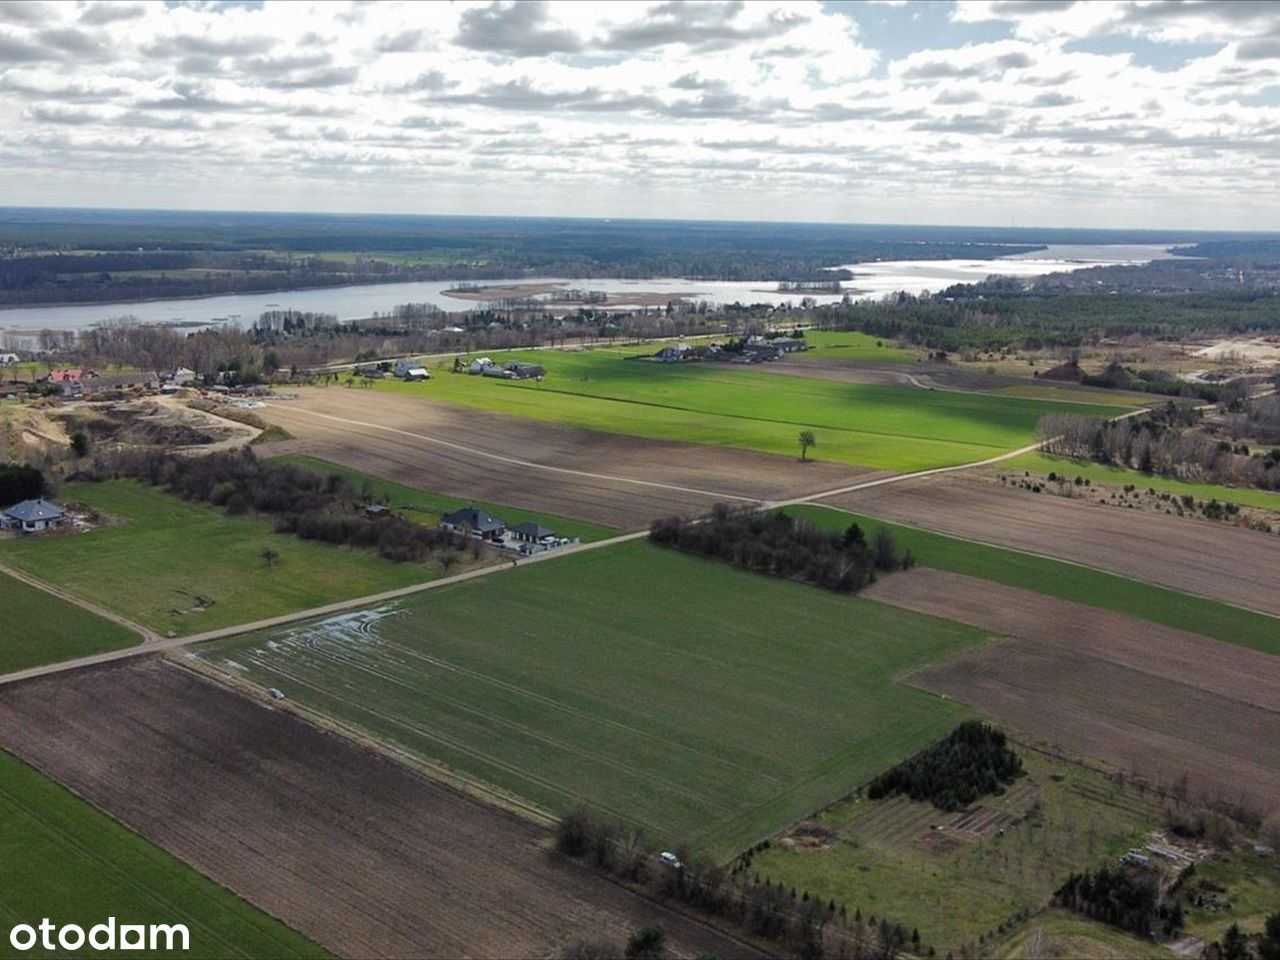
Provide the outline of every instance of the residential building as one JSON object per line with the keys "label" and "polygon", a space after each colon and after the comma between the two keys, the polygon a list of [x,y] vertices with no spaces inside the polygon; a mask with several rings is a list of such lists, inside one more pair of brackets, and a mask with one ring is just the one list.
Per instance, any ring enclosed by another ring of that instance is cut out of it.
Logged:
{"label": "residential building", "polygon": [[0,517],[0,523],[5,529],[16,530],[27,534],[60,528],[66,520],[66,512],[56,504],[43,499],[35,499],[23,501],[4,510]]}
{"label": "residential building", "polygon": [[456,532],[467,533],[485,540],[500,541],[506,528],[505,523],[499,518],[475,507],[471,505],[444,515],[440,524],[443,528]]}

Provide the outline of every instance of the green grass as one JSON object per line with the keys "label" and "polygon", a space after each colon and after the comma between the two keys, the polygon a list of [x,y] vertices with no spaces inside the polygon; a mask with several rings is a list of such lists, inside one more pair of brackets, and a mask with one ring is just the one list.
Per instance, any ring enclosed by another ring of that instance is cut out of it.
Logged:
{"label": "green grass", "polygon": [[891,386],[877,386],[767,373],[721,363],[664,364],[627,358],[636,354],[623,348],[599,348],[580,351],[526,351],[491,355],[497,362],[520,358],[546,367],[546,380],[518,382],[451,374],[452,360],[435,361],[431,382],[374,381],[374,388],[465,405],[526,418],[652,438],[751,449],[790,456],[798,456],[797,434],[804,427],[817,433],[816,458],[883,469],[914,470],[981,460],[1034,441],[1037,421],[1046,414],[1068,412],[1111,417],[1117,408]]}
{"label": "green grass", "polygon": [[658,844],[688,843],[724,857],[838,797],[945,733],[970,711],[897,682],[897,677],[987,639],[972,628],[633,542],[439,589],[372,612],[200,646],[200,658],[264,686],[277,686],[295,701],[557,814],[582,801],[641,825]]}
{"label": "green grass", "polygon": [[618,530],[560,516],[523,510],[499,504],[456,498],[421,490],[370,476],[360,471],[308,456],[290,454],[268,459],[271,464],[290,464],[323,474],[336,474],[342,476],[359,492],[366,482],[374,497],[386,503],[409,519],[428,524],[437,524],[441,515],[470,504],[501,517],[509,527],[526,522],[534,522],[553,528],[559,535],[588,542],[604,539],[620,534]]}
{"label": "green grass", "polygon": [[[1176,955],[1163,946],[1082,916],[1051,908],[1005,936],[987,944],[982,955],[1003,960],[1033,957],[1069,958],[1088,957],[1094,960],[1166,960]],[[1040,945],[1038,951],[1033,945],[1038,939]]]}
{"label": "green grass", "polygon": [[861,798],[839,802],[815,819],[838,835],[837,842],[823,850],[793,850],[776,841],[752,858],[750,873],[844,907],[851,916],[859,909],[864,920],[873,915],[919,929],[924,947],[934,946],[940,956],[976,941],[1024,911],[1045,905],[1068,874],[1119,856],[1157,826],[1157,810],[1132,787],[1120,787],[1098,772],[1019,747],[1027,773],[1002,795],[983,799],[982,806],[1008,814],[1003,836],[994,828],[977,840],[949,840],[935,847],[940,835],[931,827],[953,822],[957,816],[900,797],[871,801]]}
{"label": "green grass", "polygon": [[1001,469],[1028,471],[1042,476],[1052,472],[1073,478],[1080,475],[1093,483],[1120,486],[1131,484],[1142,490],[1153,489],[1159,492],[1168,492],[1177,496],[1188,495],[1207,501],[1213,499],[1280,512],[1280,493],[1211,483],[1185,481],[1180,479],[1144,474],[1136,470],[1038,453],[1016,457],[1000,465]]}
{"label": "green grass", "polygon": [[140,641],[140,637],[118,625],[4,574],[0,574],[0,613],[5,627],[0,632],[0,675],[39,665],[127,647]]}
{"label": "green grass", "polygon": [[916,355],[912,352],[893,345],[891,341],[860,332],[820,331],[806,331],[805,342],[810,349],[793,357],[799,360],[811,359],[907,363],[916,363]]}
{"label": "green grass", "polygon": [[1257,933],[1262,931],[1267,916],[1280,910],[1280,870],[1273,861],[1254,854],[1250,843],[1229,854],[1217,854],[1210,859],[1197,864],[1195,874],[1186,883],[1185,889],[1189,892],[1208,882],[1226,890],[1222,896],[1231,903],[1231,911],[1216,911],[1187,907],[1187,932],[1207,941],[1219,940],[1230,925],[1237,921],[1246,932]]}
{"label": "green grass", "polygon": [[1115,406],[1131,409],[1139,407],[1160,406],[1170,398],[1157,395],[1082,386],[1045,383],[1029,383],[999,388],[995,393],[1005,396],[1078,403],[1082,402]]}
{"label": "green grass", "polygon": [[[66,484],[61,499],[85,503],[128,522],[99,528],[85,534],[23,538],[0,543],[0,560],[162,633],[172,630],[181,635],[237,624],[429,580],[440,575],[438,564],[397,564],[372,554],[276,534],[267,520],[228,516],[212,506],[187,502],[159,490],[130,480]],[[261,554],[268,547],[278,552],[278,562],[269,568]],[[213,599],[213,605],[194,613],[197,595]]]}
{"label": "green grass", "polygon": [[[173,956],[282,958],[328,956],[319,947],[137,835],[7,753],[0,750],[0,924],[6,932],[19,923],[38,924],[45,916],[60,926],[74,922],[86,930],[112,916],[120,923],[182,923],[190,930],[190,952],[176,951]],[[38,947],[22,956],[66,956],[66,951],[46,952]],[[75,955],[101,955],[85,949]]]}
{"label": "green grass", "polygon": [[801,505],[786,508],[789,514],[803,517],[824,529],[841,530],[856,520],[868,534],[881,525],[892,531],[902,547],[910,548],[921,566],[958,573],[1114,611],[1280,656],[1280,619],[1094,569],[1044,557],[978,543],[826,507]]}

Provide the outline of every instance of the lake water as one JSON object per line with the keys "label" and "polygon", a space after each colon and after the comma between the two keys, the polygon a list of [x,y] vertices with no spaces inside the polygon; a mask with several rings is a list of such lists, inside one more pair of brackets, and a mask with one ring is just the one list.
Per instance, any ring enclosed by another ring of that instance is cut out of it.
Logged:
{"label": "lake water", "polygon": [[[341,320],[366,318],[404,303],[432,303],[445,310],[466,310],[481,304],[448,296],[445,291],[456,286],[456,280],[366,285],[102,305],[29,306],[0,309],[0,333],[19,334],[43,330],[81,330],[103,321],[128,316],[144,323],[174,323],[208,325],[235,323],[248,326],[269,309],[289,309],[334,314]],[[990,275],[1030,277],[1109,264],[1138,264],[1169,256],[1166,247],[1130,245],[1064,246],[993,260],[884,261],[846,265],[856,275],[842,286],[856,298],[871,299],[901,291],[916,294],[939,290],[956,283],[979,281]],[[598,290],[618,294],[649,292],[682,294],[717,305],[736,302],[781,304],[798,303],[805,293],[779,293],[769,281],[696,281],[674,278],[638,280],[606,279],[524,278],[486,283],[562,282],[571,288]],[[820,303],[835,302],[842,294],[811,294]]]}

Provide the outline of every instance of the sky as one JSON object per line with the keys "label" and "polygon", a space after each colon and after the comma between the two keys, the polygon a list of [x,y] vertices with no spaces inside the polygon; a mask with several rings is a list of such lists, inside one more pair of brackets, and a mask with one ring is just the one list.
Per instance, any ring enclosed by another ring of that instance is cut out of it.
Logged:
{"label": "sky", "polygon": [[53,2],[0,0],[0,205],[110,207],[1158,228],[1275,229],[1280,222],[1280,0],[1125,0],[970,0],[966,2],[438,2]]}

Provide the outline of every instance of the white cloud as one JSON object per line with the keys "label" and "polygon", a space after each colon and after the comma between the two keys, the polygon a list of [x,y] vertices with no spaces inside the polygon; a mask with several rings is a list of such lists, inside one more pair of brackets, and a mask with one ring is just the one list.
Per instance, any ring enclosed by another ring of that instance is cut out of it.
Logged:
{"label": "white cloud", "polygon": [[[933,32],[893,58],[871,46],[854,19],[812,2],[652,2],[266,3],[261,7],[98,2],[74,4],[0,3],[0,167],[13,203],[46,202],[499,213],[1006,222],[1005,208],[1022,222],[1091,223],[1105,212],[1138,225],[1272,226],[1280,207],[1280,110],[1258,94],[1280,86],[1280,4],[988,0],[955,6],[955,35]],[[1153,70],[1127,52],[1085,53],[1071,42],[1099,36],[1152,44],[1214,43],[1216,48]],[[972,43],[962,25],[1007,23],[1010,38]],[[914,12],[883,3],[875,7],[910,31]]]}

